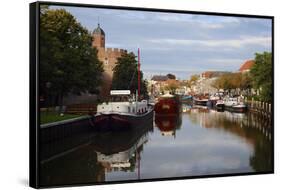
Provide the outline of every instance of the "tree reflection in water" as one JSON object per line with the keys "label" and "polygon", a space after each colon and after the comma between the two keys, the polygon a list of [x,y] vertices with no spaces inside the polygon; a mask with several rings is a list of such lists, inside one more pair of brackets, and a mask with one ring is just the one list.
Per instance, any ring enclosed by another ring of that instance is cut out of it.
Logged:
{"label": "tree reflection in water", "polygon": [[258,115],[251,113],[234,113],[226,111],[222,112],[218,112],[214,110],[203,107],[195,107],[191,109],[191,111],[186,113],[190,116],[190,121],[195,124],[199,124],[201,127],[210,128],[218,128],[230,132],[243,138],[247,143],[251,144],[254,148],[254,152],[249,161],[253,169],[257,172],[265,172],[273,170],[273,160],[271,134],[271,130],[272,130],[270,122],[267,120],[258,116]]}

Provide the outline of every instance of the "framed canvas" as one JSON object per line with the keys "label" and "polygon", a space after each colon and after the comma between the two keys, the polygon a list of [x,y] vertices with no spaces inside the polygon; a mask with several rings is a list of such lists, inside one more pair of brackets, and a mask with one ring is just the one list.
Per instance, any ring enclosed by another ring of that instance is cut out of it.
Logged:
{"label": "framed canvas", "polygon": [[35,188],[122,183],[242,175],[269,174],[274,172],[274,76],[274,17],[270,16],[173,10],[46,2],[35,2],[30,4],[30,186]]}

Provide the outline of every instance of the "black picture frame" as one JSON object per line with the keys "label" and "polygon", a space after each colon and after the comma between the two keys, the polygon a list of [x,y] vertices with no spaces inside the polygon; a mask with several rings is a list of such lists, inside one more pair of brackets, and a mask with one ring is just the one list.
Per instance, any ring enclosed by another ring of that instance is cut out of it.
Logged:
{"label": "black picture frame", "polygon": [[[29,67],[30,73],[30,79],[29,84],[30,88],[29,105],[29,121],[30,125],[29,132],[29,150],[30,148],[29,157],[29,185],[34,188],[59,187],[93,185],[99,185],[112,184],[125,183],[146,182],[168,180],[175,180],[186,179],[203,178],[250,175],[269,174],[274,173],[274,16],[254,15],[243,14],[227,13],[207,12],[184,10],[154,9],[156,8],[127,7],[120,6],[98,5],[71,3],[49,2],[42,2],[38,1],[30,4],[30,52],[30,63]],[[135,180],[117,181],[98,182],[80,183],[75,183],[69,182],[68,184],[50,185],[40,185],[40,137],[41,139],[40,130],[40,102],[39,98],[40,64],[40,5],[64,6],[73,7],[98,8],[116,10],[147,11],[149,12],[172,13],[178,13],[200,15],[223,16],[229,16],[233,17],[270,19],[272,28],[271,33],[272,44],[271,42],[272,58],[272,93],[271,120],[272,148],[271,146],[272,156],[272,167],[270,171],[260,172],[247,172],[227,174],[212,174],[180,177],[156,178]]]}

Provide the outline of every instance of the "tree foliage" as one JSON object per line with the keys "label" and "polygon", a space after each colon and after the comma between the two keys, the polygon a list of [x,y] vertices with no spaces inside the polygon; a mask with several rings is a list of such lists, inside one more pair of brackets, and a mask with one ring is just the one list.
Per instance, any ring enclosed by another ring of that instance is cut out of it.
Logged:
{"label": "tree foliage", "polygon": [[197,82],[199,80],[200,76],[201,75],[194,74],[196,75],[191,75],[190,80],[187,80],[184,85],[185,85],[190,88],[191,88],[191,86]]}
{"label": "tree foliage", "polygon": [[167,86],[165,86],[165,90],[168,90],[171,94],[175,94],[177,88],[178,89],[180,87],[180,83],[177,81],[173,79],[169,79],[168,81],[167,79]]}
{"label": "tree foliage", "polygon": [[[124,90],[128,89],[132,92],[130,93],[135,93],[138,88],[138,74],[136,57],[132,52],[130,53],[125,53],[120,57],[117,60],[116,66],[114,67],[113,72],[112,89],[119,90]],[[141,70],[140,75],[141,83],[140,90],[141,94],[144,98],[148,96],[147,87],[147,83],[143,78],[143,73]]]}
{"label": "tree foliage", "polygon": [[253,81],[254,88],[259,89],[260,91],[260,96],[261,100],[271,102],[273,93],[272,90],[273,89],[272,82],[272,53],[270,52],[266,52],[262,53],[256,53],[255,60],[255,64],[251,70],[250,73],[252,77]]}
{"label": "tree foliage", "polygon": [[97,50],[91,47],[92,38],[90,33],[83,27],[76,20],[70,13],[63,9],[55,10],[48,9],[48,7],[45,7],[40,13],[40,89],[43,96],[48,91],[54,96],[58,96],[61,104],[63,96],[71,92],[72,93],[79,94],[82,92],[98,93],[98,87],[101,82],[101,75],[103,70],[102,65],[97,56]]}
{"label": "tree foliage", "polygon": [[190,78],[190,82],[193,83],[197,81],[198,79],[199,81],[200,76],[198,75],[192,75]]}
{"label": "tree foliage", "polygon": [[212,85],[214,88],[219,89],[229,90],[232,89],[239,89],[243,90],[248,89],[251,87],[251,79],[248,73],[228,73],[230,74],[226,74],[222,75],[215,80]]}

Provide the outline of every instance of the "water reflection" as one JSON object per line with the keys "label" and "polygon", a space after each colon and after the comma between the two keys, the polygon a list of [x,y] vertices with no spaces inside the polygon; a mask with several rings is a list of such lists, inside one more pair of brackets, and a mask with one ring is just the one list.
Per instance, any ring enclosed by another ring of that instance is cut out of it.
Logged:
{"label": "water reflection", "polygon": [[176,135],[176,130],[178,130],[181,128],[182,124],[182,116],[181,114],[173,115],[157,115],[156,113],[155,118],[155,127],[157,127],[161,132],[162,136],[173,136],[175,139]]}
{"label": "water reflection", "polygon": [[229,132],[238,136],[253,147],[254,147],[254,151],[249,159],[249,163],[255,171],[260,172],[271,171],[273,170],[272,155],[271,129],[271,125],[269,121],[258,116],[258,115],[250,113],[235,113],[226,111],[224,112],[218,112],[214,110],[210,109],[204,109],[195,107],[188,113],[190,118],[193,122],[198,124],[202,127],[207,128],[217,128],[222,129],[227,132]]}
{"label": "water reflection", "polygon": [[[54,185],[84,183],[91,183],[107,181],[114,181],[136,179],[144,179],[201,175],[255,172],[267,172],[273,170],[272,155],[271,126],[269,122],[253,114],[245,113],[218,112],[214,110],[198,106],[187,109],[182,113],[177,116],[159,116],[155,115],[154,122],[147,124],[139,131],[131,131],[115,133],[96,133],[86,134],[85,142],[77,143],[75,139],[70,140],[73,144],[77,144],[76,148],[69,148],[68,142],[61,143],[55,142],[57,144],[64,144],[68,145],[64,152],[57,157],[47,153],[41,155],[46,155],[41,163],[41,170],[40,181],[42,185]],[[53,154],[58,146],[52,145],[47,145]],[[165,136],[171,136],[174,138],[168,138]],[[49,156],[52,159],[45,159]],[[60,151],[63,150],[60,146]]]}
{"label": "water reflection", "polygon": [[[128,131],[100,133],[94,132],[90,134],[84,134],[84,139],[89,139],[82,144],[77,138],[72,139],[72,144],[76,144],[76,147],[69,149],[66,145],[64,151],[58,157],[52,156],[48,159],[42,159],[40,170],[41,168],[40,182],[42,186],[58,185],[67,184],[88,183],[101,182],[106,181],[106,174],[118,172],[136,172],[139,174],[140,167],[141,153],[143,151],[143,147],[148,141],[148,134],[153,132],[153,125],[152,121],[148,121],[139,130],[130,130]],[[69,139],[64,139],[63,142],[55,142],[52,144],[44,145],[45,151],[40,155],[51,155],[51,153],[58,151],[55,145],[58,144],[68,144]],[[139,179],[138,176],[131,179]],[[61,146],[59,150],[62,150]]]}

